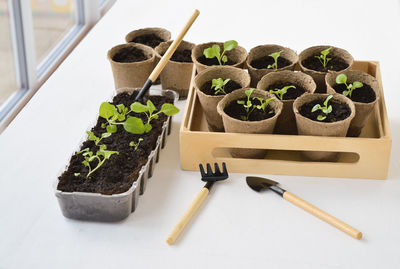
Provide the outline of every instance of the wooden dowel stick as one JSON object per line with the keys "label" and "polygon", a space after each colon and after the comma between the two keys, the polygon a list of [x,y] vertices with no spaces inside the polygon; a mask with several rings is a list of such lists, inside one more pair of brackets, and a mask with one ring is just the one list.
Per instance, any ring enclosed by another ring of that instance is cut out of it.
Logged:
{"label": "wooden dowel stick", "polygon": [[196,19],[200,13],[197,9],[196,9],[191,16],[184,27],[179,34],[174,40],[157,65],[151,74],[150,73],[149,79],[153,82],[155,81],[177,48],[183,39],[183,38]]}
{"label": "wooden dowel stick", "polygon": [[293,194],[287,191],[283,194],[283,198],[298,206],[303,209],[317,217],[325,221],[346,233],[353,237],[357,239],[361,239],[362,237],[362,233],[358,230],[351,226],[336,218],[316,207]]}
{"label": "wooden dowel stick", "polygon": [[174,244],[177,239],[185,227],[200,207],[203,202],[207,196],[209,192],[208,188],[203,188],[192,203],[178,223],[176,225],[168,236],[166,240],[166,242],[170,245]]}

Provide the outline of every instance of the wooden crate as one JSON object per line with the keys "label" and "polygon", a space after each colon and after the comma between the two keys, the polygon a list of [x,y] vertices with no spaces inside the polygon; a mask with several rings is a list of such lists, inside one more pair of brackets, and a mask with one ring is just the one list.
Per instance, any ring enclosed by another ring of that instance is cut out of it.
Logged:
{"label": "wooden crate", "polygon": [[[293,135],[225,133],[210,132],[207,127],[207,123],[193,85],[194,70],[191,85],[189,91],[185,113],[180,127],[180,151],[181,169],[186,170],[198,170],[199,163],[226,162],[229,172],[272,174],[306,176],[358,178],[383,179],[387,178],[391,147],[391,136],[383,92],[379,62],[355,61],[353,69],[365,72],[377,78],[380,85],[381,97],[360,136],[356,138],[348,137],[332,137]],[[253,159],[233,158],[229,152],[229,148],[246,148],[269,149],[265,159]],[[323,151],[340,152],[337,162],[317,162],[307,160],[301,155],[301,151]]]}

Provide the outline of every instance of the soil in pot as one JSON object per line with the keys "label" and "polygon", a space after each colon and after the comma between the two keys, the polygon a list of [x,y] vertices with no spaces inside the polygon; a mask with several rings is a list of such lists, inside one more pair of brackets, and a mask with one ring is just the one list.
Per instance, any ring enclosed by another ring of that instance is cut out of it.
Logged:
{"label": "soil in pot", "polygon": [[143,51],[135,47],[126,47],[121,49],[120,50],[120,51],[113,56],[112,60],[116,61],[117,62],[127,63],[132,62],[138,62],[146,60],[147,58],[143,52]]}
{"label": "soil in pot", "polygon": [[139,36],[136,37],[132,40],[130,42],[138,43],[146,45],[151,47],[154,48],[160,44],[161,42],[165,42],[166,41],[154,34],[147,34]]}
{"label": "soil in pot", "polygon": [[[88,168],[81,163],[84,159],[82,154],[75,153],[71,158],[68,168],[59,178],[57,189],[66,192],[89,192],[107,194],[113,194],[122,193],[128,190],[136,179],[141,168],[147,161],[149,153],[155,148],[158,137],[161,133],[163,123],[167,118],[164,114],[160,113],[158,119],[152,121],[153,130],[146,134],[137,135],[126,132],[121,126],[118,127],[117,132],[106,138],[103,138],[100,143],[106,145],[108,150],[118,151],[120,154],[114,154],[97,170],[88,178],[85,177],[88,173]],[[123,104],[127,107],[134,102],[136,91],[132,95],[127,93],[120,93],[114,97],[112,104]],[[164,102],[174,102],[163,96],[152,96],[144,98],[145,103],[149,98],[159,110]],[[107,131],[100,126],[107,121],[99,116],[97,123],[91,130],[98,138]],[[99,147],[92,141],[87,140],[81,145],[80,150],[87,148],[95,154]],[[137,150],[128,145],[131,141],[138,142],[139,138],[144,139],[140,143]],[[92,167],[97,167],[97,159],[90,163]],[[132,113],[135,117],[140,117],[144,120],[143,115]],[[79,172],[79,176],[74,175]]]}
{"label": "soil in pot", "polygon": [[[177,51],[176,50],[170,59],[172,61],[178,62],[182,62],[191,63],[192,61],[191,54],[191,50],[185,49],[186,50]],[[165,54],[163,53],[161,56],[162,56]]]}
{"label": "soil in pot", "polygon": [[335,122],[343,120],[350,116],[351,112],[351,111],[350,107],[346,104],[333,100],[330,100],[329,105],[333,106],[332,107],[332,112],[328,114],[327,114],[325,119],[321,121],[317,119],[317,118],[319,114],[320,116],[321,112],[320,110],[313,112],[311,112],[313,107],[317,104],[322,104],[326,100],[324,99],[318,99],[307,103],[300,107],[299,112],[302,116],[306,117],[314,121],[321,122]]}
{"label": "soil in pot", "polygon": [[[259,69],[265,69],[270,65],[274,64],[274,60],[272,57],[268,56],[265,56],[254,60],[250,63],[252,67]],[[292,63],[292,62],[282,57],[279,57],[277,60],[277,66],[280,68],[278,69],[291,65]]]}
{"label": "soil in pot", "polygon": [[[230,103],[225,107],[224,112],[231,117],[240,120],[247,115],[245,110],[242,105],[237,103],[237,101],[248,101],[246,100],[248,99],[244,98],[242,99],[236,100]],[[255,109],[249,116],[248,121],[259,121],[267,119],[273,117],[275,114],[274,110],[269,106],[267,106],[265,112],[263,110]],[[253,100],[252,102],[256,105],[260,105],[261,103],[257,100]]]}
{"label": "soil in pot", "polygon": [[304,88],[296,84],[290,83],[277,83],[279,84],[274,84],[267,89],[267,91],[278,89],[281,89],[287,86],[295,86],[295,88],[289,88],[282,98],[284,100],[293,100],[305,93],[306,91]]}
{"label": "soil in pot", "polygon": [[[203,84],[200,90],[204,93],[208,95],[215,96],[221,95],[225,95],[224,93],[220,92],[217,94],[215,94],[215,90],[211,88],[212,84],[212,81],[208,81],[204,84]],[[237,89],[239,89],[243,87],[238,83],[233,80],[231,80],[225,85],[224,89],[227,94]]]}
{"label": "soil in pot", "polygon": [[319,59],[313,56],[311,56],[302,61],[302,65],[307,68],[313,70],[323,72],[334,71],[338,71],[343,70],[349,67],[349,66],[346,62],[339,58],[332,58],[327,64],[326,68],[322,65]]}
{"label": "soil in pot", "polygon": [[[355,102],[368,103],[372,102],[376,100],[376,95],[374,91],[371,86],[365,83],[363,83],[363,87],[357,89],[353,91],[351,96],[346,96],[349,98],[353,101]],[[347,89],[346,85],[342,84],[336,84],[332,87],[336,92],[341,94],[345,91],[347,91]]]}
{"label": "soil in pot", "polygon": [[[202,64],[209,66],[218,66],[220,65],[217,58],[207,58],[203,55],[196,60]],[[227,65],[233,65],[237,63],[228,58],[228,61],[224,64]]]}

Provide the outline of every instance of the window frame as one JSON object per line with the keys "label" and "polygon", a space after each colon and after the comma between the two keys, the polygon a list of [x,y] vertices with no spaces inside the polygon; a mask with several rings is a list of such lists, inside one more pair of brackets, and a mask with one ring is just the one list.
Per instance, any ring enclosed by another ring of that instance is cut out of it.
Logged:
{"label": "window frame", "polygon": [[76,13],[75,24],[39,64],[37,63],[35,52],[35,42],[31,2],[27,0],[8,0],[8,6],[10,17],[10,31],[12,43],[17,89],[0,107],[0,134],[7,127],[23,107],[57,68],[73,49],[105,13],[109,10],[116,0],[103,0],[100,5],[100,1],[75,0]]}

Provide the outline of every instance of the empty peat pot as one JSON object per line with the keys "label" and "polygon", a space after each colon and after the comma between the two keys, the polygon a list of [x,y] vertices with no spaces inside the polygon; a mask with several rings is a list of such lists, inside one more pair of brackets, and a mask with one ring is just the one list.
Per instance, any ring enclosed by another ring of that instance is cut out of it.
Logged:
{"label": "empty peat pot", "polygon": [[[203,53],[205,49],[212,47],[214,45],[219,45],[221,53],[223,52],[224,48],[224,43],[220,42],[211,42],[207,43],[199,44],[193,48],[192,53],[192,59],[198,73],[210,67],[219,65],[218,60],[215,58],[209,59],[205,57]],[[241,68],[243,68],[247,57],[247,50],[240,46],[238,46],[233,49],[225,53],[228,59],[227,63],[223,66],[231,66]]]}
{"label": "empty peat pot", "polygon": [[[251,87],[256,87],[257,83],[260,81],[263,76],[271,72],[285,70],[294,70],[296,64],[298,60],[298,56],[295,51],[285,47],[277,45],[271,44],[266,45],[262,45],[255,47],[251,49],[247,58],[246,63],[249,73],[251,77]],[[279,57],[277,59],[277,69],[269,68],[268,69],[268,65],[274,64],[274,58],[268,55],[276,52],[281,52]]]}
{"label": "empty peat pot", "polygon": [[126,87],[138,88],[143,86],[151,73],[155,65],[155,51],[150,47],[145,45],[133,43],[117,45],[108,51],[108,59],[110,62],[113,74],[115,87],[116,89]]}
{"label": "empty peat pot", "polygon": [[224,80],[231,79],[225,86],[226,93],[230,93],[234,90],[250,86],[250,76],[245,70],[229,66],[214,66],[216,67],[211,67],[199,73],[194,80],[194,86],[202,108],[204,112],[208,125],[210,131],[223,132],[224,128],[221,116],[217,111],[217,104],[222,100],[225,95],[223,93],[215,94],[215,90],[211,88],[212,84],[212,80],[220,78]]}
{"label": "empty peat pot", "polygon": [[151,28],[147,28],[139,29],[129,32],[125,37],[126,42],[129,43],[133,42],[134,43],[138,43],[143,44],[149,46],[153,48],[157,47],[160,43],[168,41],[171,39],[171,33],[167,30],[163,28],[153,27]]}
{"label": "empty peat pot", "polygon": [[[282,110],[282,102],[275,98],[273,101],[269,102],[264,111],[260,109],[255,109],[252,113],[253,118],[248,117],[247,121],[235,117],[242,115],[247,113],[243,106],[237,103],[238,99],[243,101],[247,100],[246,91],[252,88],[245,88],[236,90],[226,95],[218,104],[217,108],[219,113],[222,117],[225,132],[238,133],[268,134],[272,134],[277,120]],[[230,150],[232,157],[238,158],[263,158],[266,154],[268,150],[260,149],[255,149],[233,148]],[[254,89],[250,96],[251,98],[256,97],[266,100],[275,96],[265,91]],[[257,102],[256,100],[252,99],[251,102]]]}
{"label": "empty peat pot", "polygon": [[[329,72],[334,71],[342,71],[350,69],[352,67],[354,60],[350,53],[343,49],[331,46],[325,45],[320,46],[314,46],[306,49],[299,54],[299,64],[301,71],[306,73],[312,76],[317,85],[316,93],[326,93],[325,75]],[[326,56],[327,58],[331,58],[327,63],[325,68],[321,60],[316,57],[321,55],[321,51],[331,48]]]}
{"label": "empty peat pot", "polygon": [[[275,129],[274,133],[281,134],[297,134],[297,130],[295,118],[293,111],[293,104],[294,100],[305,93],[315,93],[316,85],[312,77],[304,73],[286,70],[284,71],[271,72],[262,77],[262,78],[257,85],[257,89],[264,90],[268,92],[278,90],[276,97],[282,101],[283,105],[282,111],[276,123]],[[281,95],[279,93],[283,88],[290,86],[296,87],[287,89],[287,92]]]}
{"label": "empty peat pot", "polygon": [[[335,93],[327,103],[327,107],[332,106],[332,112],[326,115],[320,110],[312,112],[313,107],[317,104],[323,105],[329,94],[312,94],[306,93],[294,101],[293,106],[294,113],[296,118],[296,122],[299,135],[328,136],[345,137],[351,122],[355,115],[355,108],[353,102],[348,98],[343,95]],[[336,161],[338,157],[338,152],[310,151],[304,151],[303,155],[309,159],[315,161]],[[326,119],[322,120],[316,118],[320,115],[326,116]]]}
{"label": "empty peat pot", "polygon": [[[195,45],[192,43],[186,41],[182,41],[167,64],[164,68],[160,76],[161,80],[162,89],[169,89],[177,91],[181,99],[187,96],[193,70],[193,64],[191,56],[191,51]],[[170,41],[162,43],[155,48],[158,57],[163,56],[170,46],[173,41]]]}
{"label": "empty peat pot", "polygon": [[367,120],[374,108],[376,104],[380,97],[379,84],[376,78],[366,73],[360,71],[352,70],[346,70],[346,71],[335,73],[328,73],[326,77],[327,93],[338,93],[343,94],[343,90],[344,91],[348,90],[345,84],[336,84],[336,77],[340,74],[346,75],[347,79],[346,85],[352,84],[356,81],[362,82],[363,86],[353,90],[351,96],[346,96],[351,99],[355,106],[355,118],[351,121],[347,136],[356,137],[360,135],[363,128]]}

